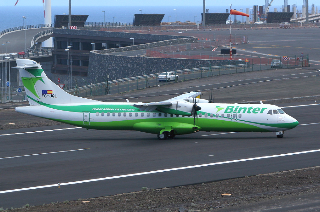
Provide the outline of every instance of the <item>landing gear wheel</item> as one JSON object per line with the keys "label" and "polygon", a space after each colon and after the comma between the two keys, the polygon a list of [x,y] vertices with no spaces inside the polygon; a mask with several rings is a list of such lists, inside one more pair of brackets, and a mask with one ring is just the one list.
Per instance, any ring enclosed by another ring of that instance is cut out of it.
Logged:
{"label": "landing gear wheel", "polygon": [[157,136],[159,140],[166,140],[168,137],[168,132],[163,132],[162,134],[158,134]]}
{"label": "landing gear wheel", "polygon": [[280,132],[276,132],[277,138],[283,138],[284,132],[285,131],[278,131]]}
{"label": "landing gear wheel", "polygon": [[172,131],[168,134],[168,138],[169,138],[173,139],[175,136],[174,131]]}

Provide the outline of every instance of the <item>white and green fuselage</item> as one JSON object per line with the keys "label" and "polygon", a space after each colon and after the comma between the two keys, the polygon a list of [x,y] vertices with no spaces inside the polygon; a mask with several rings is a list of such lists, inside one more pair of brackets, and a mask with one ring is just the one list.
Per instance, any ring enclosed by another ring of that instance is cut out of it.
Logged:
{"label": "white and green fuselage", "polygon": [[208,101],[194,98],[200,94],[199,92],[193,92],[176,97],[165,101],[148,103],[114,102],[102,102],[73,96],[65,92],[47,78],[40,65],[30,60],[21,59],[16,61],[20,70],[20,74],[31,106],[23,107],[17,107],[16,111],[33,115],[90,129],[109,130],[135,130],[143,132],[158,134],[161,139],[178,135],[192,133],[197,131],[246,132],[282,132],[293,128],[298,125],[298,121],[285,113],[278,107],[274,105],[264,104],[239,104],[207,103]]}

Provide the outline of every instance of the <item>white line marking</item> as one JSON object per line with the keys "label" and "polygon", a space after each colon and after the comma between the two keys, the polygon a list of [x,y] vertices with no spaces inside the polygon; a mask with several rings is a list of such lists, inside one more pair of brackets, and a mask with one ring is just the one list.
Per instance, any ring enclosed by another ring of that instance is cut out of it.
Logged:
{"label": "white line marking", "polygon": [[[131,177],[138,176],[154,174],[166,172],[183,170],[190,169],[206,167],[211,166],[222,165],[243,162],[257,160],[268,159],[273,158],[290,156],[304,154],[320,152],[320,148],[315,150],[310,150],[298,152],[289,153],[267,156],[263,156],[243,159],[239,159],[227,161],[210,163],[197,165],[193,165],[182,167],[171,168],[159,170],[142,172],[138,173],[126,174],[115,176],[99,178],[86,180],[82,180],[71,182],[61,183],[60,182],[60,186],[64,186],[77,184],[94,182],[99,181],[111,180],[115,179]],[[48,184],[50,185],[46,185],[30,187],[25,188],[15,189],[0,191],[0,194],[4,194],[8,193],[24,191],[39,189],[46,188],[58,187],[59,185],[57,184]]]}
{"label": "white line marking", "polygon": [[4,136],[17,135],[32,134],[36,133],[49,132],[57,131],[66,130],[76,129],[80,129],[83,127],[77,127],[73,128],[66,128],[60,129],[46,130],[40,131],[28,132],[20,133],[4,134],[0,134],[0,136]]}
{"label": "white line marking", "polygon": [[64,153],[70,152],[81,151],[87,150],[90,148],[83,148],[74,150],[69,150],[54,152],[42,153],[38,153],[27,155],[18,156],[6,157],[0,158],[0,160],[5,159],[21,158],[22,157],[37,156],[45,155],[49,154]]}

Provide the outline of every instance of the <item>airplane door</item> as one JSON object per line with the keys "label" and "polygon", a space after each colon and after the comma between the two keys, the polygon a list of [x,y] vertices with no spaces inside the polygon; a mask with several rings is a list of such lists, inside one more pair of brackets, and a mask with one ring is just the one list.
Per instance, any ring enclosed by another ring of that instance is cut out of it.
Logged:
{"label": "airplane door", "polygon": [[83,125],[90,125],[90,113],[86,112],[84,113],[83,114]]}

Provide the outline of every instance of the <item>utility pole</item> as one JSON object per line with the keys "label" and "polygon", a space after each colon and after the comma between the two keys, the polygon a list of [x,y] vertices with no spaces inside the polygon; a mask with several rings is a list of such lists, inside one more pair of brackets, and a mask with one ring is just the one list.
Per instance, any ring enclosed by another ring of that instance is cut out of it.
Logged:
{"label": "utility pole", "polygon": [[308,25],[309,20],[309,16],[308,5],[308,0],[305,0],[306,4],[305,7],[306,5],[306,22]]}
{"label": "utility pole", "polygon": [[203,0],[203,16],[202,25],[204,28],[205,24],[205,11],[206,13],[205,8],[205,0]]}
{"label": "utility pole", "polygon": [[69,16],[68,27],[70,30],[71,22],[71,0],[69,0]]}

